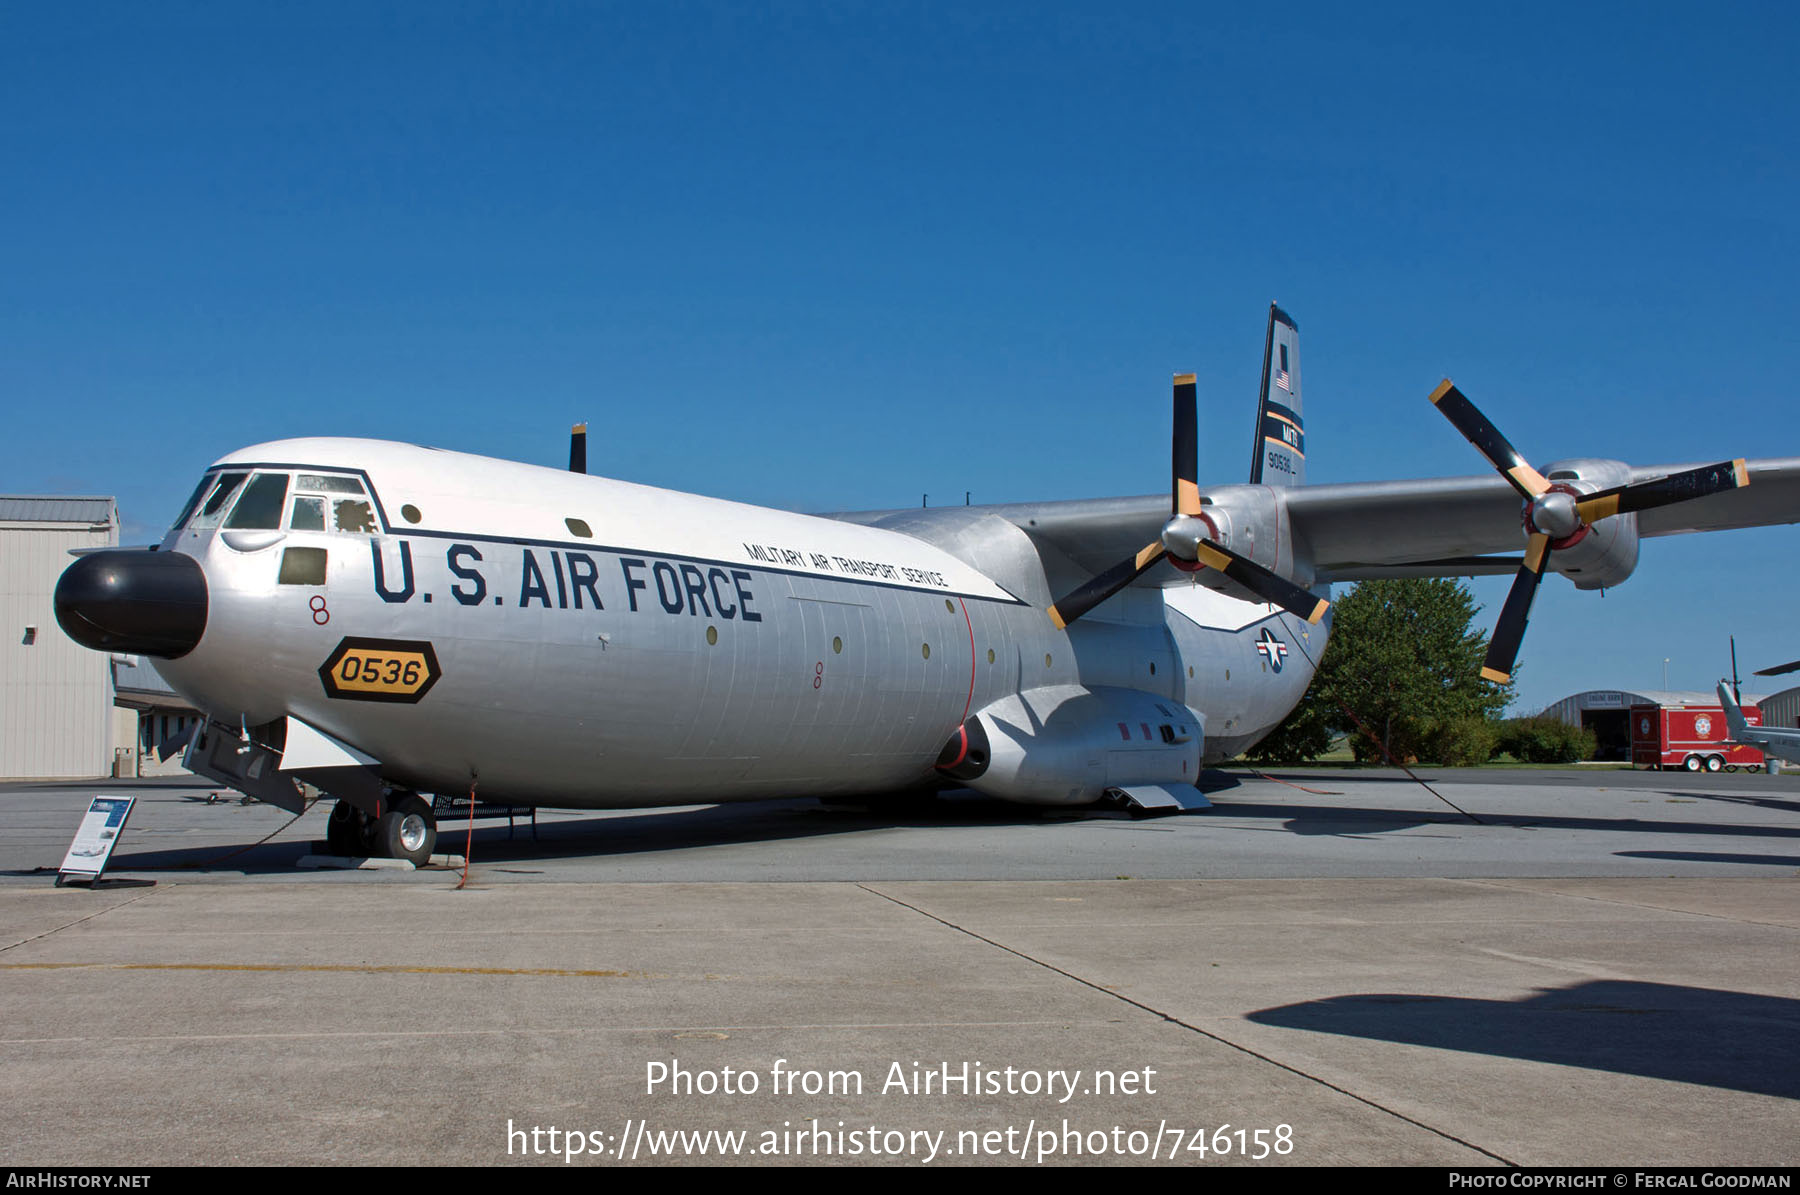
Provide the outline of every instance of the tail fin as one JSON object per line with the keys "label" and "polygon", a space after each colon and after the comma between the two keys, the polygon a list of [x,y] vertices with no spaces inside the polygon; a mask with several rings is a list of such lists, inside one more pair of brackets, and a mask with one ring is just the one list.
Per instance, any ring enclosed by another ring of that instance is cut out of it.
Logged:
{"label": "tail fin", "polygon": [[1305,456],[1297,325],[1278,305],[1271,302],[1250,479],[1250,483],[1274,486],[1296,486],[1305,484]]}
{"label": "tail fin", "polygon": [[1726,682],[1721,680],[1716,688],[1728,727],[1730,740],[1736,742],[1745,742],[1744,736],[1748,734],[1749,728],[1739,705]]}

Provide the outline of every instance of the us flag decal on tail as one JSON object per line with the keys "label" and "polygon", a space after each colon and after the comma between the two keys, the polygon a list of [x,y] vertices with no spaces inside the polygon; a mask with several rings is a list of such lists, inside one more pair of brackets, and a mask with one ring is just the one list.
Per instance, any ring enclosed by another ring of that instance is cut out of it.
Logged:
{"label": "us flag decal on tail", "polygon": [[1305,483],[1305,456],[1297,325],[1278,305],[1271,304],[1267,330],[1250,483],[1274,486],[1297,486]]}

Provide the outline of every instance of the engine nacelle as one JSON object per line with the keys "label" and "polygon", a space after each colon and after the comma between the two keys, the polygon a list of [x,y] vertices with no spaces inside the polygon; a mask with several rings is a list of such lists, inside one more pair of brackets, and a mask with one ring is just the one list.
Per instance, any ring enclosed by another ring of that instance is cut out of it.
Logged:
{"label": "engine nacelle", "polygon": [[[1634,572],[1639,556],[1639,535],[1636,513],[1614,515],[1582,528],[1566,540],[1553,541],[1549,563],[1550,569],[1569,578],[1577,588],[1590,590],[1618,586]],[[1631,470],[1623,461],[1580,459],[1552,463],[1543,472],[1553,487],[1585,495],[1631,482]]]}
{"label": "engine nacelle", "polygon": [[[1264,486],[1239,485],[1213,488],[1202,492],[1200,510],[1196,516],[1171,518],[1162,537],[1172,563],[1185,568],[1184,560],[1193,560],[1195,540],[1206,538],[1280,574],[1293,577],[1303,588],[1313,583],[1311,561],[1295,559],[1287,511],[1274,489]],[[1195,578],[1200,584],[1249,600],[1262,600],[1211,569],[1200,568]]]}
{"label": "engine nacelle", "polygon": [[969,718],[947,744],[937,763],[941,773],[987,795],[1025,804],[1076,805],[1099,801],[1109,789],[1148,784],[1191,785],[1199,778],[1204,742],[1204,717],[1188,706],[1133,689],[1062,685],[1041,687],[998,700]]}

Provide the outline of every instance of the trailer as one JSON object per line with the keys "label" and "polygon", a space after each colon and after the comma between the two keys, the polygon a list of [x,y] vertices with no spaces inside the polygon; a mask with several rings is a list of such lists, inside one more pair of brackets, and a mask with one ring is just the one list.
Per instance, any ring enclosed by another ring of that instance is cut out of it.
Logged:
{"label": "trailer", "polygon": [[[1693,772],[1763,768],[1765,755],[1757,748],[1726,743],[1728,731],[1722,707],[1716,704],[1655,705],[1638,703],[1630,708],[1633,766],[1657,769],[1681,769]],[[1754,726],[1762,724],[1759,707],[1748,704],[1741,706],[1747,724]]]}

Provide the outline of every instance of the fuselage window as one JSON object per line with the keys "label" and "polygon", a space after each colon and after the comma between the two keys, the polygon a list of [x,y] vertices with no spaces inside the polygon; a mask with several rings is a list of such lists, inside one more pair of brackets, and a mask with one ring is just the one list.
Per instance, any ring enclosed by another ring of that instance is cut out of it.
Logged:
{"label": "fuselage window", "polygon": [[235,529],[275,529],[279,527],[286,500],[288,481],[287,474],[257,473],[245,488],[224,526]]}

